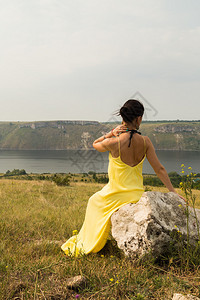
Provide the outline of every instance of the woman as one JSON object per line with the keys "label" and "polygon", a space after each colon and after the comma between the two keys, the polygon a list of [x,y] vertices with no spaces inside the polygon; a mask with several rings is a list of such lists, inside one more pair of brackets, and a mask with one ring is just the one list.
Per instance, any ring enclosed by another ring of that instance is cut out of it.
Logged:
{"label": "woman", "polygon": [[98,252],[103,248],[107,240],[110,228],[110,218],[114,211],[118,210],[122,206],[129,203],[136,203],[141,197],[144,191],[143,186],[142,168],[144,159],[146,157],[157,175],[166,186],[170,192],[176,192],[172,185],[165,169],[158,159],[153,146],[150,140],[147,136],[144,137],[137,131],[142,121],[142,117],[144,112],[144,106],[137,100],[128,100],[120,109],[119,114],[122,118],[122,124],[94,141],[93,146],[97,151],[102,152],[109,151],[109,165],[108,170],[109,182],[99,191],[90,197],[87,207],[84,223],[78,235],[73,236],[65,243],[61,247],[64,252],[68,255],[72,255],[87,254],[91,252]]}

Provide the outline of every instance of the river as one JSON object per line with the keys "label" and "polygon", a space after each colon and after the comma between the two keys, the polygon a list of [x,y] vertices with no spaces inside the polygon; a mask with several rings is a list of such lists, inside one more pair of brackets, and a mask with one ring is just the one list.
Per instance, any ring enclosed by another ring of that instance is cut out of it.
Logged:
{"label": "river", "polygon": [[[14,169],[25,169],[27,173],[85,173],[90,171],[99,172],[107,172],[108,160],[108,152],[102,153],[92,150],[87,151],[83,150],[64,150],[60,151],[54,150],[30,150],[14,151],[0,150],[0,172],[4,173],[8,170],[12,171]],[[197,173],[200,172],[200,151],[176,151],[158,150],[156,152],[161,162],[165,167],[168,172],[175,171],[179,173],[181,170],[181,164],[184,163],[188,167],[192,167],[193,172]],[[154,172],[146,158],[143,167],[143,173],[153,174]]]}

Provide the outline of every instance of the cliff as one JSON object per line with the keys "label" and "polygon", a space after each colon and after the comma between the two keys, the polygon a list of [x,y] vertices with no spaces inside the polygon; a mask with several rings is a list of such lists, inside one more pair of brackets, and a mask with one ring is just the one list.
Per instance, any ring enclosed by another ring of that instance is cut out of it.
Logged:
{"label": "cliff", "polygon": [[158,123],[151,124],[145,123],[141,129],[143,135],[148,135],[152,141],[156,149],[161,150],[189,150],[200,151],[200,121],[192,122],[184,122],[178,121],[180,122],[171,122],[156,124]]}
{"label": "cliff", "polygon": [[[117,124],[111,123],[101,123],[94,121],[71,121],[67,120],[65,121],[52,121],[30,122],[0,122],[0,149],[13,150],[54,150],[77,149],[92,149],[92,142],[98,137],[112,129]],[[149,122],[145,121],[141,126],[140,130],[143,135],[148,135],[152,141],[156,149],[165,150],[193,150],[200,151],[200,121],[189,121],[191,122],[178,121]]]}

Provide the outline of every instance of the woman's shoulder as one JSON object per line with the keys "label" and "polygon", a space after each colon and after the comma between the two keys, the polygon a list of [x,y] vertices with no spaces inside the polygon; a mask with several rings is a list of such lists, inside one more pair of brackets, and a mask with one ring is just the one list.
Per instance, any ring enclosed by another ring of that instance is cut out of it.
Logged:
{"label": "woman's shoulder", "polygon": [[148,136],[141,136],[144,138],[146,145],[146,149],[151,148],[149,147],[153,147],[153,144],[151,140]]}
{"label": "woman's shoulder", "polygon": [[150,138],[147,136],[142,135],[138,134],[137,137],[138,135],[138,141],[139,139],[141,143],[142,139],[146,144],[150,143]]}

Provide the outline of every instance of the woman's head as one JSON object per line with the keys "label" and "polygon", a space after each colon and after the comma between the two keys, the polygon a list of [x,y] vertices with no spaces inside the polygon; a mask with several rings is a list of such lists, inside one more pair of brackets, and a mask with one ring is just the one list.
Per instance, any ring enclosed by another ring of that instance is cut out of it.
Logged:
{"label": "woman's head", "polygon": [[120,109],[118,115],[120,115],[125,123],[131,123],[136,119],[139,117],[142,117],[144,112],[144,108],[143,104],[139,101],[137,100],[131,99],[127,101],[126,101],[122,107]]}

